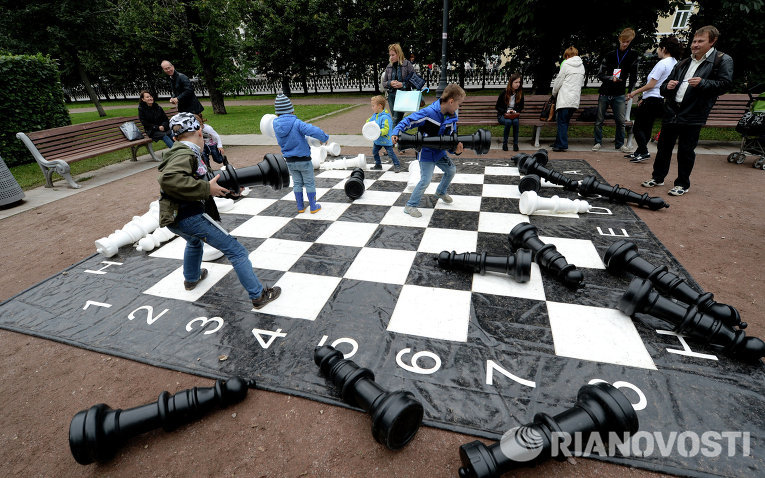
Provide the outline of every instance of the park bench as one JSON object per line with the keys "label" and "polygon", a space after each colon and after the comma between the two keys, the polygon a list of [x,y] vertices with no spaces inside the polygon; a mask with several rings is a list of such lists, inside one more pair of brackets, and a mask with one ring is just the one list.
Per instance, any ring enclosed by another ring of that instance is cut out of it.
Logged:
{"label": "park bench", "polygon": [[[45,187],[53,188],[52,175],[55,171],[65,179],[71,188],[81,188],[71,177],[69,162],[71,163],[103,154],[130,148],[133,162],[137,160],[138,147],[145,146],[153,161],[159,161],[154,152],[151,139],[144,135],[142,139],[131,141],[126,138],[119,127],[123,122],[134,121],[143,133],[143,128],[137,117],[119,117],[25,133],[19,132],[15,136],[22,141],[32,154],[43,172],[46,180]],[[170,117],[178,111],[174,108],[165,112]]]}

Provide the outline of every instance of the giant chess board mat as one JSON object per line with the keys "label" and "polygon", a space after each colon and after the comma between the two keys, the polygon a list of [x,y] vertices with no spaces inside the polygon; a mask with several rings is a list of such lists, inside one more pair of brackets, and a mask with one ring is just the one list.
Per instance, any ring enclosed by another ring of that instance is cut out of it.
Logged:
{"label": "giant chess board mat", "polygon": [[[740,363],[672,332],[672,326],[643,314],[633,320],[615,308],[632,276],[607,273],[601,256],[614,241],[627,238],[637,244],[642,257],[657,265],[664,264],[695,285],[691,277],[628,206],[590,198],[598,213],[524,216],[518,211],[518,168],[498,160],[460,159],[450,191],[454,203],[430,202],[441,173],[438,169],[421,205],[421,219],[403,213],[408,172],[366,171],[365,193],[352,202],[342,189],[350,170],[317,171],[317,196],[323,208],[319,214],[297,213],[292,190],[257,187],[223,216],[222,225],[246,247],[261,282],[282,287],[282,297],[256,312],[226,258],[203,264],[210,275],[191,292],[183,288],[182,261],[185,242],[179,237],[146,254],[126,245],[112,258],[94,255],[0,305],[0,327],[151,364],[213,378],[240,376],[256,380],[258,387],[345,406],[313,361],[313,350],[330,343],[361,366],[370,368],[383,388],[409,390],[425,405],[425,424],[497,440],[509,428],[530,422],[536,412],[558,413],[572,406],[580,386],[600,379],[616,385],[630,399],[638,413],[641,431],[669,436],[686,431],[746,432],[750,438],[733,457],[680,453],[605,458],[620,463],[682,475],[752,476],[763,473],[764,387],[763,366]],[[573,292],[532,264],[531,280],[523,285],[500,273],[474,274],[440,269],[435,258],[440,251],[510,253],[507,234],[520,221],[535,224],[543,241],[551,243],[584,273],[586,286]],[[574,178],[598,174],[586,161],[551,161],[550,166]],[[575,194],[549,185],[539,194],[575,198]],[[671,209],[657,212],[671,220]]]}

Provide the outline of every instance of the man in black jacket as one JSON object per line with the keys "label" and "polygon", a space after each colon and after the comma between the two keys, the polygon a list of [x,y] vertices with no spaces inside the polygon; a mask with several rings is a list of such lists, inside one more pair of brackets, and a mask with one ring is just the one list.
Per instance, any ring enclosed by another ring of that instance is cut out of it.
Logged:
{"label": "man in black jacket", "polygon": [[205,109],[195,95],[191,82],[187,76],[175,70],[174,66],[169,61],[165,60],[161,64],[162,69],[169,77],[171,88],[171,97],[170,102],[177,106],[179,112],[189,112],[195,114],[199,114]]}
{"label": "man in black jacket", "polygon": [[594,129],[594,144],[592,151],[600,151],[602,141],[602,129],[607,109],[610,106],[614,114],[614,119],[616,123],[615,144],[615,149],[625,152],[631,152],[624,144],[625,134],[625,115],[626,103],[625,80],[628,85],[628,91],[632,91],[636,85],[638,71],[639,55],[630,49],[630,45],[635,36],[635,31],[631,28],[625,28],[619,35],[619,45],[617,49],[604,55],[597,75],[601,82],[599,93],[597,116]]}
{"label": "man in black jacket", "polygon": [[651,179],[641,183],[645,187],[661,186],[668,172],[674,144],[678,142],[678,175],[669,194],[675,196],[680,196],[686,193],[690,187],[690,175],[695,162],[695,148],[698,143],[699,135],[718,96],[726,92],[732,84],[733,70],[733,61],[730,56],[719,51],[714,47],[719,37],[719,31],[713,26],[709,25],[701,28],[695,32],[691,47],[692,56],[677,63],[661,87],[661,93],[664,98],[664,112],[658,146]]}

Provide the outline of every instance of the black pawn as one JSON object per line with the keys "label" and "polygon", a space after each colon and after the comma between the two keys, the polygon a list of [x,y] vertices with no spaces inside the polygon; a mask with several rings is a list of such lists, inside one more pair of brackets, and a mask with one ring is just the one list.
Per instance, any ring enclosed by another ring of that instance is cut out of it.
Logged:
{"label": "black pawn", "polygon": [[437,258],[439,266],[446,269],[453,269],[466,270],[472,272],[477,272],[483,275],[486,271],[503,273],[508,275],[521,283],[528,282],[530,278],[530,274],[532,259],[531,252],[527,249],[518,249],[514,254],[506,256],[502,255],[492,255],[485,252],[479,253],[473,252],[457,254],[455,251],[442,251]]}
{"label": "black pawn", "polygon": [[522,177],[519,183],[518,188],[521,193],[528,191],[532,191],[538,193],[541,188],[541,179],[538,175],[534,174],[529,174]]}
{"label": "black pawn", "polygon": [[599,195],[608,198],[610,201],[618,203],[633,203],[641,207],[646,207],[652,210],[656,210],[669,207],[669,204],[659,197],[651,197],[646,193],[640,194],[625,188],[619,187],[619,185],[611,186],[600,182],[593,176],[588,176],[579,185],[578,192],[584,196],[590,196]]}
{"label": "black pawn", "polygon": [[364,182],[364,171],[360,168],[355,168],[351,173],[349,178],[346,182],[344,187],[347,197],[353,200],[357,199],[362,196],[365,190]]}
{"label": "black pawn", "polygon": [[690,305],[696,305],[699,311],[720,320],[726,325],[743,329],[747,327],[746,322],[741,322],[739,312],[732,306],[714,301],[712,293],[699,292],[692,288],[685,280],[673,273],[669,272],[666,266],[654,266],[638,255],[638,247],[632,241],[620,240],[609,247],[604,256],[604,262],[608,270],[615,273],[628,272],[640,278],[650,280],[655,288],[664,294]]}
{"label": "black pawn", "polygon": [[685,306],[662,296],[653,290],[651,282],[638,278],[634,278],[621,298],[618,306],[619,310],[632,317],[637,313],[647,314],[673,324],[677,333],[695,338],[705,343],[722,348],[722,354],[747,361],[757,361],[765,355],[765,342],[755,337],[746,337],[744,330],[736,330],[709,315],[701,313],[695,305]]}
{"label": "black pawn", "polygon": [[568,263],[563,255],[559,253],[553,244],[547,244],[541,241],[538,236],[536,227],[529,223],[519,223],[510,232],[508,236],[511,248],[515,250],[522,248],[529,248],[532,252],[533,260],[542,268],[552,274],[559,280],[569,287],[576,288],[581,287],[584,278],[582,272],[576,269],[576,266]]}
{"label": "black pawn", "polygon": [[362,409],[372,416],[372,433],[377,441],[392,450],[400,449],[413,439],[422,421],[424,411],[423,407],[409,391],[387,392],[375,382],[373,372],[366,368],[360,368],[355,362],[343,358],[343,354],[329,345],[325,345],[315,349],[314,360],[324,375],[329,377],[341,393],[343,400],[350,405]]}
{"label": "black pawn", "polygon": [[547,159],[547,154],[546,150],[539,150],[533,155],[519,158],[518,163],[519,172],[524,175],[535,174],[546,179],[552,183],[562,186],[567,190],[572,191],[577,191],[579,185],[578,181],[571,179],[560,173],[546,167]]}
{"label": "black pawn", "polygon": [[[600,435],[602,443],[608,444],[609,434],[636,433],[639,427],[638,418],[630,402],[624,394],[608,383],[602,382],[596,384],[582,386],[578,392],[577,401],[573,407],[553,417],[541,412],[534,416],[533,422],[508,431],[503,437],[501,441],[488,446],[479,441],[475,441],[462,445],[459,452],[462,464],[458,474],[462,478],[496,478],[510,470],[539,463],[551,457],[553,440],[561,444],[563,434],[573,437],[577,434],[583,434],[582,440],[574,440],[570,446],[587,443],[592,435]],[[571,453],[583,451],[569,449]]]}
{"label": "black pawn", "polygon": [[86,465],[96,461],[105,461],[113,457],[117,450],[127,439],[160,427],[167,431],[171,431],[184,424],[190,423],[217,407],[222,408],[241,401],[246,397],[248,386],[255,386],[254,381],[248,382],[239,378],[233,378],[227,381],[217,380],[213,387],[197,387],[181,391],[171,396],[167,391],[163,391],[156,402],[125,410],[119,409],[114,410],[105,404],[98,404],[87,410],[82,410],[75,415],[70,423],[69,438],[70,449],[75,459],[79,464]]}

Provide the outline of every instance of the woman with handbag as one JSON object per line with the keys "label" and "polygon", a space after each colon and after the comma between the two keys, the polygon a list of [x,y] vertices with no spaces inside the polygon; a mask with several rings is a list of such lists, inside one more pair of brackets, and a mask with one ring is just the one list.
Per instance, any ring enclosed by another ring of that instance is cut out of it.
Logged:
{"label": "woman with handbag", "polygon": [[503,140],[502,151],[508,151],[508,138],[511,125],[513,129],[513,151],[518,151],[519,121],[520,113],[523,109],[524,105],[524,100],[521,77],[519,73],[515,73],[510,76],[506,89],[499,93],[495,107],[499,124],[504,125]]}
{"label": "woman with handbag", "polygon": [[584,84],[585,70],[582,60],[578,55],[578,50],[571,45],[564,53],[564,58],[559,73],[554,81],[552,94],[557,98],[555,103],[557,128],[556,138],[553,147],[553,152],[565,152],[568,148],[568,128],[571,117],[580,105],[581,91]]}
{"label": "woman with handbag", "polygon": [[174,146],[169,127],[169,121],[165,112],[160,105],[155,102],[153,97],[150,92],[146,90],[142,90],[139,95],[138,117],[142,124],[147,135],[155,142],[161,140],[170,148]]}
{"label": "woman with handbag", "polygon": [[389,54],[389,63],[386,68],[383,77],[383,86],[388,94],[387,98],[391,111],[394,128],[403,117],[404,113],[395,111],[395,102],[396,92],[400,90],[410,90],[407,79],[411,77],[414,72],[414,68],[411,62],[405,59],[400,44],[395,43],[388,46]]}

